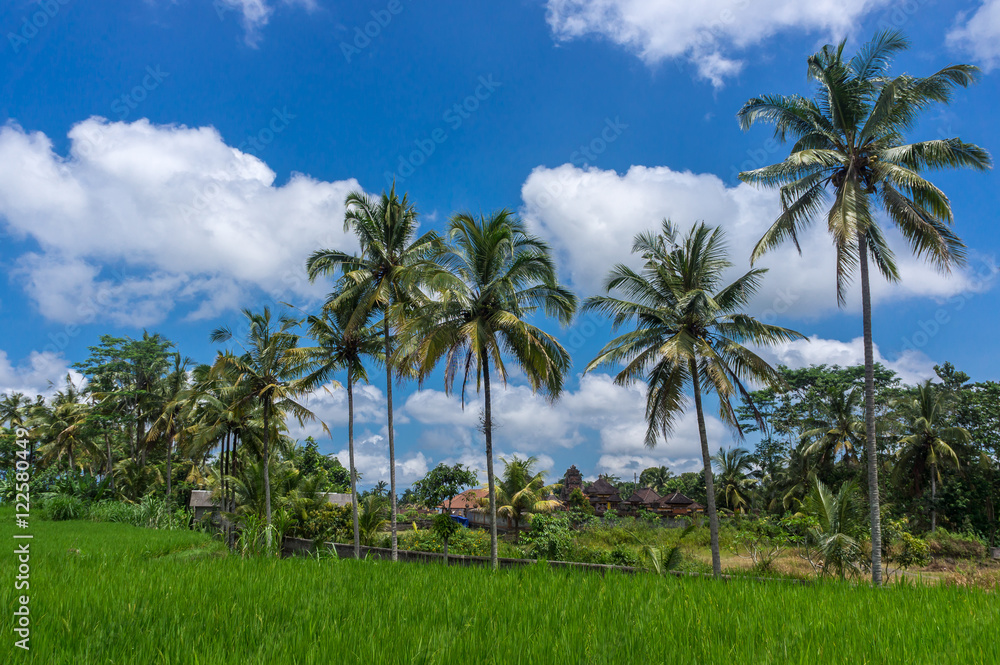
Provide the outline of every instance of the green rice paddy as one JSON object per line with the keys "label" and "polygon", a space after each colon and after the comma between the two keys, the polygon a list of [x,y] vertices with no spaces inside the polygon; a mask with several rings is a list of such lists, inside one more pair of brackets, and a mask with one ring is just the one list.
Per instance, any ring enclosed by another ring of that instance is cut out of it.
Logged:
{"label": "green rice paddy", "polygon": [[203,534],[146,530],[119,524],[84,522],[31,522],[31,651],[15,649],[12,614],[16,602],[13,521],[9,511],[0,511],[0,536],[6,544],[0,557],[0,604],[3,608],[0,663],[174,664],[485,663],[853,663],[1000,663],[1000,597],[983,591],[945,587],[897,586],[880,590],[835,583],[808,586],[791,583],[611,575],[549,569],[542,565],[498,572],[432,565],[326,559],[240,559]]}

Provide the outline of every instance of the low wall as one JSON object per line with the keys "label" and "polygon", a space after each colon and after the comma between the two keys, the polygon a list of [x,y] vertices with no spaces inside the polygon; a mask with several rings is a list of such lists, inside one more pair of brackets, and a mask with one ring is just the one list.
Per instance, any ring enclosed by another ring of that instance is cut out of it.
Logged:
{"label": "low wall", "polygon": [[[553,568],[563,568],[595,571],[603,574],[610,571],[615,571],[630,574],[637,572],[635,567],[573,562],[549,561],[548,565]],[[403,550],[397,550],[398,560],[403,562],[444,563],[444,554],[437,553]],[[316,551],[316,544],[310,540],[294,538],[284,538],[282,551],[286,554],[310,554]],[[448,554],[448,564],[458,566],[490,566],[490,558]],[[361,546],[361,558],[391,559],[391,549]],[[324,546],[335,551],[340,558],[354,558],[354,544],[346,544],[325,542]],[[537,560],[529,559],[498,558],[498,567],[509,568],[520,567],[535,564]]]}
{"label": "low wall", "polygon": [[991,550],[991,554],[992,558],[996,560],[1000,560],[1000,548],[992,548]]}

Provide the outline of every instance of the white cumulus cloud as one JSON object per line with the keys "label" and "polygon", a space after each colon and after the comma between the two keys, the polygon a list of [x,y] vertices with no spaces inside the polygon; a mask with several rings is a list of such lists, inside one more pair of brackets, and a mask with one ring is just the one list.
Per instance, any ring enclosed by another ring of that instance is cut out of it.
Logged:
{"label": "white cumulus cloud", "polygon": [[[724,228],[734,266],[732,276],[750,269],[749,256],[754,245],[777,216],[779,208],[776,192],[761,191],[743,183],[731,188],[715,175],[672,170],[668,167],[633,166],[624,174],[592,167],[586,170],[566,163],[556,168],[537,167],[522,186],[523,216],[534,232],[550,242],[558,256],[563,275],[584,295],[600,293],[609,268],[617,263],[641,265],[630,252],[635,234],[657,228],[665,217],[684,229],[699,221]],[[791,244],[774,250],[757,264],[770,270],[751,308],[767,321],[779,316],[795,318],[817,317],[837,311],[834,256],[824,224],[820,220],[800,237],[802,251],[799,255]],[[892,285],[877,277],[872,280],[872,298],[875,303],[918,296],[942,299],[961,293],[982,291],[991,284],[972,269],[945,276],[912,255],[898,233],[887,229],[887,235],[896,251],[902,282]],[[853,284],[847,304],[848,311],[860,310],[860,288]]]}
{"label": "white cumulus cloud", "polygon": [[701,76],[718,86],[741,70],[743,62],[736,54],[778,33],[815,32],[831,37],[841,37],[852,31],[860,19],[876,8],[889,4],[890,0],[819,0],[811,2],[796,0],[771,0],[766,5],[748,0],[704,0],[697,2],[682,0],[547,0],[547,20],[557,40],[566,41],[592,35],[603,37],[635,53],[647,64],[678,58],[690,60]]}
{"label": "white cumulus cloud", "polygon": [[947,41],[950,46],[972,57],[985,71],[989,71],[1000,65],[1000,0],[984,0],[980,6],[971,12],[961,12],[957,17],[955,27],[947,34]]}
{"label": "white cumulus cloud", "polygon": [[178,304],[188,309],[190,318],[208,318],[241,305],[249,295],[263,290],[276,298],[319,296],[325,286],[309,284],[304,273],[304,258],[322,245],[356,250],[356,239],[343,233],[345,195],[360,187],[355,180],[324,182],[296,173],[284,185],[275,184],[276,174],[258,157],[227,145],[213,127],[190,128],[182,125],[157,126],[144,119],[128,124],[93,117],[71,128],[69,155],[56,154],[50,137],[10,123],[0,129],[0,221],[15,240],[34,239],[38,248],[21,254],[10,271],[47,319],[67,323],[92,322],[99,316],[122,325],[148,326],[165,319]]}
{"label": "white cumulus cloud", "polygon": [[[864,354],[863,337],[858,337],[846,342],[830,339],[824,339],[815,335],[805,340],[796,340],[760,350],[759,354],[774,365],[780,364],[795,369],[816,365],[848,367],[864,364]],[[897,373],[904,384],[914,385],[936,376],[933,370],[935,363],[923,353],[915,349],[906,349],[894,359],[885,358],[879,349],[877,344],[873,344],[874,360]]]}
{"label": "white cumulus cloud", "polygon": [[71,369],[66,359],[60,354],[49,351],[32,351],[28,357],[17,363],[12,362],[5,350],[0,350],[0,395],[5,394],[21,393],[33,400],[37,394],[50,397],[58,390],[64,387],[66,375],[70,375],[72,382],[78,387],[85,385],[84,377],[78,372]]}

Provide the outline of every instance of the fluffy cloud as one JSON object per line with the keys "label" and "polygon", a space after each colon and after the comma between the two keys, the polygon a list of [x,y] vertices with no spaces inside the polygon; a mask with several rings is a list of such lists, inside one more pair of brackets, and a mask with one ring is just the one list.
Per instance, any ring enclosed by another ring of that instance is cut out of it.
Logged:
{"label": "fluffy cloud", "polygon": [[[366,488],[374,485],[383,479],[387,484],[390,480],[388,450],[384,433],[362,433],[355,441],[355,465],[362,477],[362,483]],[[396,463],[396,482],[400,493],[409,485],[425,476],[431,467],[430,460],[420,451],[413,451],[397,456]],[[345,441],[342,447],[336,446],[332,454],[346,467],[349,462],[349,451]]]}
{"label": "fluffy cloud", "polygon": [[187,307],[191,318],[208,318],[239,305],[251,293],[264,289],[275,298],[320,296],[323,286],[309,284],[304,274],[304,257],[322,245],[355,249],[357,240],[342,233],[345,194],[359,187],[357,181],[322,182],[298,173],[282,186],[275,185],[275,173],[258,157],[227,145],[214,127],[156,126],[144,119],[128,124],[93,117],[71,128],[69,156],[57,155],[49,137],[9,124],[0,129],[0,220],[15,239],[34,239],[39,249],[19,256],[11,271],[47,318],[64,323],[91,322],[99,315],[122,325],[146,326],[164,319],[178,304]]}
{"label": "fluffy cloud", "polygon": [[821,0],[813,2],[794,0],[774,0],[765,7],[747,0],[704,0],[698,3],[679,0],[547,0],[547,20],[556,38],[565,41],[592,35],[601,36],[636,53],[648,65],[668,59],[687,58],[696,66],[700,75],[717,86],[740,71],[743,63],[731,53],[754,45],[779,32],[814,31],[840,37],[854,29],[860,19],[876,7],[887,5],[890,0]]}
{"label": "fluffy cloud", "polygon": [[[685,229],[697,220],[724,227],[735,266],[732,274],[749,269],[748,257],[752,248],[779,213],[776,193],[761,191],[744,184],[729,188],[717,175],[675,171],[667,167],[632,166],[626,174],[592,168],[586,170],[568,164],[555,168],[537,167],[522,186],[523,214],[530,227],[553,245],[565,276],[586,295],[600,292],[607,270],[616,263],[639,264],[630,251],[635,233],[656,228],[666,216]],[[753,306],[754,311],[768,321],[778,316],[815,317],[837,310],[834,257],[823,223],[815,223],[800,239],[801,255],[790,245],[770,253],[758,265],[771,269]],[[890,230],[886,232],[896,248],[902,283],[891,285],[879,278],[872,279],[872,302],[918,296],[942,299],[961,293],[983,290],[989,284],[971,271],[944,276],[911,254],[899,235]],[[857,312],[860,308],[859,288],[851,288],[847,308]]]}
{"label": "fluffy cloud", "polygon": [[[858,337],[848,342],[820,338],[814,335],[807,340],[797,340],[761,350],[760,354],[774,365],[781,364],[794,369],[823,364],[845,367],[864,364],[863,337]],[[923,353],[914,349],[904,350],[896,359],[890,360],[883,356],[876,343],[873,348],[875,361],[896,372],[904,383],[912,385],[936,376],[933,370],[935,363]]]}
{"label": "fluffy cloud", "polygon": [[19,392],[32,399],[37,395],[50,396],[64,385],[68,373],[75,385],[80,386],[85,384],[83,377],[76,370],[71,370],[65,358],[53,352],[40,352],[34,351],[22,362],[13,364],[6,351],[0,349],[0,394],[11,394]]}
{"label": "fluffy cloud", "polygon": [[973,12],[961,12],[956,19],[956,26],[946,35],[949,46],[968,54],[978,62],[984,70],[989,71],[1000,65],[1000,0],[986,0]]}
{"label": "fluffy cloud", "polygon": [[[220,18],[224,18],[226,13],[233,11],[238,13],[245,31],[245,42],[252,47],[256,47],[260,40],[260,31],[269,21],[274,10],[275,3],[267,0],[214,0],[213,4]],[[284,6],[299,6],[311,11],[316,7],[315,0],[281,0],[280,4]]]}

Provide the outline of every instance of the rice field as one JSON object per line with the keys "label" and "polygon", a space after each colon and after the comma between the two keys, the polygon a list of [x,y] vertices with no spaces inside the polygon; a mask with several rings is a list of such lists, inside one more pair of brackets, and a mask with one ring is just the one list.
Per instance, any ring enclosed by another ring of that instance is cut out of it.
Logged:
{"label": "rice field", "polygon": [[12,613],[15,601],[12,515],[0,510],[0,535],[6,544],[0,557],[0,601],[4,608],[0,663],[228,664],[431,663],[913,663],[921,662],[1000,663],[1000,597],[979,590],[948,587],[897,586],[882,590],[831,583],[810,586],[742,580],[719,582],[706,578],[660,579],[650,576],[601,575],[536,567],[496,572],[429,565],[326,559],[248,560],[229,555],[207,536],[190,532],[152,531],[120,524],[32,521],[31,600],[31,652],[14,648]]}

